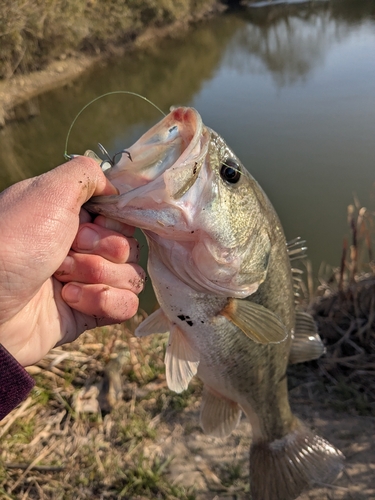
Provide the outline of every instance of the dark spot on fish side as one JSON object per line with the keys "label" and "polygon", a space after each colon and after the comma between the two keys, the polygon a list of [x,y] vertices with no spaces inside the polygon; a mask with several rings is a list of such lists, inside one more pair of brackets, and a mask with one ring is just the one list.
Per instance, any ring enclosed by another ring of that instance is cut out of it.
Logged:
{"label": "dark spot on fish side", "polygon": [[196,231],[193,231],[195,230],[191,231],[191,235],[192,234]]}
{"label": "dark spot on fish side", "polygon": [[193,168],[193,175],[195,175],[197,171],[197,162],[195,162],[195,164]]}
{"label": "dark spot on fish side", "polygon": [[177,316],[181,321],[185,321],[189,326],[193,326],[193,321],[191,321],[190,316],[186,316],[182,314]]}
{"label": "dark spot on fish side", "polygon": [[83,183],[83,181],[79,181],[79,183]]}
{"label": "dark spot on fish side", "polygon": [[204,324],[204,322],[205,321],[201,320],[201,323]]}

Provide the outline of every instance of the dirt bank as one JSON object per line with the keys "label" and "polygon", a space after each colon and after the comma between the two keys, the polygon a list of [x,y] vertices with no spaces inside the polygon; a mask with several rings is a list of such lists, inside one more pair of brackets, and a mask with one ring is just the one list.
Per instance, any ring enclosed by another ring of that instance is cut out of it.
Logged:
{"label": "dirt bank", "polygon": [[[42,69],[19,74],[15,74],[11,77],[0,81],[0,127],[4,127],[7,122],[17,119],[23,119],[34,115],[35,111],[32,104],[28,105],[28,100],[40,94],[63,85],[76,78],[89,68],[103,60],[113,57],[120,57],[126,52],[145,49],[160,39],[167,37],[183,36],[191,24],[200,22],[206,18],[225,11],[225,5],[219,1],[207,2],[206,8],[191,13],[183,19],[179,19],[161,27],[155,26],[140,29],[136,35],[130,36],[118,43],[109,42],[104,48],[96,47],[96,51],[68,51],[69,55],[62,53],[58,58],[45,65]],[[0,60],[2,55],[0,50]]]}

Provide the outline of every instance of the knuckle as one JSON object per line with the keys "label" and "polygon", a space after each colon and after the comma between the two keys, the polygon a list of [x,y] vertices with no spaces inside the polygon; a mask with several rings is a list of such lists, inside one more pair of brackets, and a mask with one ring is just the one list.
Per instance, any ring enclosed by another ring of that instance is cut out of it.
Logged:
{"label": "knuckle", "polygon": [[105,283],[106,279],[106,267],[105,262],[101,257],[93,256],[92,260],[92,264],[89,269],[90,275],[90,281],[92,281],[92,283]]}

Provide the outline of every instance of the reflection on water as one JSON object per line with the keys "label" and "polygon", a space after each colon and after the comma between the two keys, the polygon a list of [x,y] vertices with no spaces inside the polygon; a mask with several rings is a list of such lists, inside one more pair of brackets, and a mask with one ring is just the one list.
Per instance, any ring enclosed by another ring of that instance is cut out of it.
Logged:
{"label": "reflection on water", "polygon": [[333,44],[342,41],[350,32],[350,27],[343,23],[332,22],[330,9],[322,7],[316,8],[315,4],[308,3],[305,7],[293,8],[279,8],[279,14],[271,17],[269,11],[260,13],[258,11],[253,15],[248,15],[250,22],[241,29],[237,31],[230,44],[231,49],[227,54],[227,63],[232,65],[240,72],[271,73],[277,85],[281,86],[294,84],[300,80],[305,80],[313,69],[323,63],[328,50]]}
{"label": "reflection on water", "polygon": [[[238,70],[255,72],[260,71],[272,73],[278,85],[293,84],[300,79],[304,80],[315,67],[324,63],[325,58],[332,45],[338,43],[343,43],[345,39],[358,28],[357,23],[362,20],[374,14],[374,2],[358,2],[355,9],[349,8],[356,2],[329,2],[325,0],[311,1],[300,0],[294,1],[279,1],[269,0],[265,2],[255,2],[247,12],[247,18],[249,22],[243,28],[238,30],[230,43],[232,49],[227,55],[229,61],[236,65]],[[253,10],[255,6],[264,6],[268,4],[268,8]],[[290,4],[278,6],[284,3]]]}
{"label": "reflection on water", "polygon": [[[221,133],[266,191],[280,214],[288,239],[300,235],[308,240],[310,254],[316,266],[322,259],[338,264],[342,237],[346,229],[345,210],[355,190],[363,203],[367,203],[375,175],[375,103],[374,92],[375,70],[374,46],[375,40],[375,0],[338,0],[329,2],[310,2],[299,5],[279,5],[242,11],[209,21],[190,31],[183,37],[165,41],[146,52],[132,54],[94,69],[67,87],[48,93],[35,101],[41,114],[30,121],[12,124],[0,132],[0,189],[25,177],[43,172],[62,161],[67,131],[73,119],[83,106],[100,94],[121,89],[143,94],[166,112],[172,104],[195,105],[209,126]],[[100,142],[113,154],[136,140],[138,136],[160,118],[157,110],[135,97],[114,95],[95,102],[78,119],[72,131],[68,153],[80,153]]]}

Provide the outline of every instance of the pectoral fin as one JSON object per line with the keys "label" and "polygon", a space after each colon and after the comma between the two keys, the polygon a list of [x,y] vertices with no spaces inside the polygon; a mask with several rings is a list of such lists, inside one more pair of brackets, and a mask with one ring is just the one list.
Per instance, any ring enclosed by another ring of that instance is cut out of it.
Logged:
{"label": "pectoral fin", "polygon": [[247,300],[231,298],[220,314],[224,316],[242,330],[244,334],[250,338],[254,342],[262,344],[277,343],[284,341],[288,333],[285,326],[281,321],[274,313],[262,306]]}
{"label": "pectoral fin", "polygon": [[311,315],[304,312],[296,312],[296,320],[294,337],[292,343],[289,358],[289,364],[295,364],[316,359],[325,353],[325,347],[317,331],[315,323]]}
{"label": "pectoral fin", "polygon": [[200,415],[200,424],[204,432],[209,435],[222,438],[228,436],[237,426],[240,420],[241,414],[241,410],[238,404],[212,391],[204,385]]}
{"label": "pectoral fin", "polygon": [[175,392],[179,393],[187,389],[189,383],[192,378],[197,372],[199,361],[199,354],[191,347],[184,334],[176,325],[172,325],[165,356],[166,376],[168,387]]}
{"label": "pectoral fin", "polygon": [[170,323],[168,319],[161,308],[159,308],[145,319],[136,329],[134,334],[138,337],[143,337],[147,336],[151,334],[164,333],[168,332],[170,329]]}

